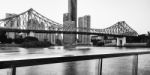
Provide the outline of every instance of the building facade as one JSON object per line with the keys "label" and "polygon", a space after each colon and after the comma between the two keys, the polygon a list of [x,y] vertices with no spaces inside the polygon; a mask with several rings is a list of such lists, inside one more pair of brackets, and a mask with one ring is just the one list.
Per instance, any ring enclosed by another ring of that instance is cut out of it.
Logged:
{"label": "building facade", "polygon": [[70,13],[71,21],[74,21],[75,23],[74,27],[77,27],[77,0],[68,0],[68,13]]}
{"label": "building facade", "polygon": [[[64,27],[63,31],[66,31],[71,30],[75,28],[74,25],[75,27],[75,21],[73,21],[71,20],[71,16],[70,15],[72,14],[68,13],[65,13],[63,16],[63,29]],[[63,44],[66,45],[75,45],[76,43],[76,34],[63,34]]]}
{"label": "building facade", "polygon": [[[77,0],[68,0],[68,9],[69,17],[69,21],[74,21],[74,24],[72,24],[73,26],[71,27],[76,28],[77,28]],[[75,39],[74,40],[77,40],[77,35],[75,34],[73,35]],[[76,42],[77,41],[75,41],[75,42]]]}
{"label": "building facade", "polygon": [[[78,22],[79,32],[90,32],[90,23],[91,17],[89,15],[85,15],[87,16],[79,17]],[[78,37],[78,43],[81,44],[90,44],[91,43],[91,39],[90,35],[83,34],[79,34]]]}
{"label": "building facade", "polygon": [[71,14],[69,13],[64,13],[63,16],[63,22],[67,21],[71,21]]}
{"label": "building facade", "polygon": [[[63,34],[63,44],[66,46],[72,45],[76,45],[76,38],[75,40],[76,35],[74,34]],[[64,25],[64,28],[67,28],[68,31],[68,28],[73,29],[73,25],[75,25],[75,22],[73,21],[65,21],[63,25]],[[63,30],[66,31],[66,29]]]}
{"label": "building facade", "polygon": [[[14,19],[9,18],[11,19],[7,21],[6,22],[4,26],[4,27],[9,28],[16,28],[14,29],[18,28],[18,25],[20,21],[18,18],[18,20]],[[11,38],[14,39],[15,38],[17,33],[13,32],[8,32],[6,33],[7,37],[7,38]],[[12,17],[17,15],[18,14],[10,13],[6,13],[6,18]]]}
{"label": "building facade", "polygon": [[[50,28],[51,27],[46,28],[43,22],[39,23],[36,19],[30,19],[28,22],[27,29],[31,30],[29,29],[34,30],[49,30]],[[34,37],[38,38],[39,41],[48,41],[52,43],[53,44],[55,44],[56,36],[56,34],[44,33],[34,33]]]}

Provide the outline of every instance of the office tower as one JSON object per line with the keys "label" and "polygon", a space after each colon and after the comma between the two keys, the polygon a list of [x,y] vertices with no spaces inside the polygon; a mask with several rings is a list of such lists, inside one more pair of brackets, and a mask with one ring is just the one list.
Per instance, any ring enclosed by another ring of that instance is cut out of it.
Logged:
{"label": "office tower", "polygon": [[63,38],[61,34],[57,34],[56,37],[56,45],[63,45]]}
{"label": "office tower", "polygon": [[[72,29],[74,28],[75,24],[75,22],[70,20],[72,19],[71,18],[70,13],[65,13],[63,16],[63,29],[64,27],[63,31],[73,30]],[[76,43],[76,35],[74,34],[63,34],[63,44],[66,45],[75,45]]]}
{"label": "office tower", "polygon": [[[68,13],[70,13],[71,22],[72,21],[76,22],[75,23],[73,27],[76,28],[77,28],[77,0],[68,0]],[[75,41],[77,38],[76,39],[77,35],[75,34],[74,33],[75,37]]]}
{"label": "office tower", "polygon": [[[20,22],[19,18],[18,20],[14,19],[9,19],[11,20],[6,21],[5,26],[7,28],[16,28],[14,29],[18,28],[18,23]],[[14,32],[7,32],[7,37],[10,38],[14,39],[16,37],[16,33]],[[10,13],[6,13],[6,18],[12,17],[18,15],[16,14]]]}
{"label": "office tower", "polygon": [[[76,45],[76,38],[75,40],[76,36],[75,34],[63,34],[63,44],[66,46]],[[68,31],[68,28],[71,29],[75,28],[73,27],[75,24],[75,22],[73,21],[65,21],[64,20],[63,25],[65,27],[64,31],[66,31],[66,27]]]}
{"label": "office tower", "polygon": [[[63,16],[63,25],[64,31],[74,29],[72,28],[77,28],[77,22],[76,24],[77,20],[77,0],[68,0],[68,13],[65,13]],[[63,34],[63,41],[64,45],[75,45],[76,43],[76,34]],[[75,29],[74,31],[76,31]]]}
{"label": "office tower", "polygon": [[68,13],[70,13],[71,19],[71,21],[75,21],[75,26],[73,27],[77,27],[77,22],[76,24],[77,20],[77,0],[68,0]]}
{"label": "office tower", "polygon": [[[56,43],[56,34],[54,33],[47,33],[46,36],[47,37],[47,41],[48,41],[55,45]],[[50,26],[50,28],[51,28],[51,27]]]}
{"label": "office tower", "polygon": [[84,27],[87,28],[87,32],[89,32],[90,27],[90,23],[91,19],[89,15],[85,15],[84,18]]}
{"label": "office tower", "polygon": [[[87,16],[84,16],[84,23],[85,27],[87,30],[85,31],[90,32],[90,25],[91,19],[89,15],[85,15]],[[91,40],[90,35],[86,35],[85,39],[86,37],[86,39],[85,43],[88,44],[90,44]]]}
{"label": "office tower", "polygon": [[[78,20],[78,27],[80,28],[79,31],[79,32],[83,32],[85,30],[83,30],[84,18],[83,17],[79,17]],[[82,44],[80,43],[84,42],[81,40],[84,40],[83,36],[84,38],[83,34],[78,34],[78,43]]]}
{"label": "office tower", "polygon": [[[6,22],[5,27],[10,28],[17,28],[17,26],[16,22],[17,24],[16,20],[10,19],[10,20]],[[17,15],[18,14],[6,13],[6,18],[12,17]]]}
{"label": "office tower", "polygon": [[71,21],[71,14],[69,13],[64,13],[63,16],[63,22],[67,21]]}
{"label": "office tower", "polygon": [[[87,15],[83,17],[79,17],[78,25],[80,29],[79,28],[79,32],[90,32],[90,17],[91,16]],[[78,38],[79,40],[79,44],[90,44],[91,40],[90,35],[83,34],[79,34]]]}

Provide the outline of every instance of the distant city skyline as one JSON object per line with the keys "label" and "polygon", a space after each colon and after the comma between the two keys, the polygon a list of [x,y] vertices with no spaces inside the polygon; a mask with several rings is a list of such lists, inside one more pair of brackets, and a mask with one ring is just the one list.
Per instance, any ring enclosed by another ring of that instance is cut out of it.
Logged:
{"label": "distant city skyline", "polygon": [[[150,0],[78,0],[78,17],[80,17],[86,15],[90,15],[91,17],[91,28],[102,29],[110,26],[118,22],[119,21],[127,21],[125,22],[140,34],[144,34],[143,33],[147,34],[147,31],[150,31]],[[48,18],[60,23],[63,24],[63,13],[66,13],[68,10],[68,0],[2,0],[0,4],[0,19],[5,18],[5,14],[8,13],[12,13],[19,14],[31,8],[35,9],[37,11]]]}

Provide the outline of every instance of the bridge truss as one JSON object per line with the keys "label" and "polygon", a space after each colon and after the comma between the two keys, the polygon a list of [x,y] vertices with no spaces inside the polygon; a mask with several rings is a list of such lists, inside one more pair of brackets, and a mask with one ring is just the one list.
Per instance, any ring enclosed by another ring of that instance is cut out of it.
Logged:
{"label": "bridge truss", "polygon": [[76,33],[76,31],[79,35],[80,33],[82,34],[88,33],[95,34],[93,33],[99,34],[114,35],[131,36],[136,36],[139,34],[134,30],[130,27],[130,26],[125,23],[125,21],[122,21],[115,24],[107,28],[103,29],[92,29],[91,27],[91,29],[76,27],[77,28],[72,28],[72,26],[68,26],[66,27],[61,24],[54,21],[42,15],[33,9],[32,8],[20,14],[12,16],[13,17],[10,17],[3,19],[0,20],[0,30],[6,29],[4,30],[10,30],[10,28],[12,32],[14,30],[18,31],[21,30],[19,31],[32,30],[36,32],[36,31],[49,32],[47,31],[56,32],[54,33],[59,32],[69,32],[74,33],[72,32]]}

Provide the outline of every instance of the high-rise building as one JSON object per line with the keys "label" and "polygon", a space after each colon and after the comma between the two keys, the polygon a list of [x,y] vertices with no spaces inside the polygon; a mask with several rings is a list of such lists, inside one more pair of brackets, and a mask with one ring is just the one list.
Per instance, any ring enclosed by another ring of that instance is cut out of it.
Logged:
{"label": "high-rise building", "polygon": [[71,14],[69,13],[64,13],[63,16],[63,22],[67,21],[71,21]]}
{"label": "high-rise building", "polygon": [[[87,15],[83,17],[79,17],[78,23],[79,29],[80,27],[79,32],[89,32],[90,30],[90,17],[91,16]],[[78,37],[79,41],[77,42],[80,44],[90,44],[91,40],[90,35],[83,34],[79,34]]]}
{"label": "high-rise building", "polygon": [[55,45],[56,43],[56,34],[54,33],[50,33],[46,34],[47,41],[48,41]]}
{"label": "high-rise building", "polygon": [[87,32],[89,32],[90,26],[91,17],[89,15],[85,15],[84,18],[84,27],[87,28]]}
{"label": "high-rise building", "polygon": [[[65,13],[63,16],[63,29],[64,27],[63,31],[73,30],[72,29],[74,28],[75,24],[75,22],[73,21],[71,21],[70,17],[70,13]],[[63,44],[66,45],[72,45],[76,44],[76,35],[74,34],[63,34]]]}
{"label": "high-rise building", "polygon": [[71,19],[71,21],[75,21],[75,26],[73,27],[77,27],[77,22],[76,24],[77,20],[77,0],[68,0],[68,13],[70,13]]}
{"label": "high-rise building", "polygon": [[[68,13],[65,13],[63,16],[63,24],[64,32],[66,30],[70,30],[74,28],[74,29],[77,28],[77,22],[76,24],[77,20],[77,0],[68,0]],[[76,43],[76,34],[63,34],[63,41],[64,45],[75,45]],[[76,31],[75,29],[74,31]]]}
{"label": "high-rise building", "polygon": [[[77,0],[68,0],[68,13],[70,13],[70,17],[71,21],[74,21],[75,23],[73,27],[76,28],[77,28]],[[74,33],[75,37],[75,41],[77,38],[76,39],[77,35],[75,34]]]}
{"label": "high-rise building", "polygon": [[[20,21],[18,18],[18,20],[14,19],[16,20],[13,19],[11,19],[7,21],[6,22],[4,26],[7,28],[16,28],[14,29],[18,28],[18,25]],[[16,37],[16,33],[14,32],[7,32],[7,37],[10,38],[14,39]],[[17,15],[18,14],[10,13],[6,13],[6,18],[12,17]]]}
{"label": "high-rise building", "polygon": [[[10,28],[17,28],[17,21],[12,19],[10,19],[10,20],[6,22],[5,27]],[[16,14],[10,13],[6,13],[6,18],[12,17],[18,15]]]}
{"label": "high-rise building", "polygon": [[[83,32],[84,31],[83,27],[84,29],[83,25],[84,27],[84,18],[83,17],[79,17],[78,20],[78,27],[80,28],[79,31],[79,32]],[[83,34],[78,34],[78,43],[82,43],[84,39],[83,36]]]}
{"label": "high-rise building", "polygon": [[[56,36],[56,33],[47,33],[47,37],[48,39],[47,40],[51,42],[51,43],[55,45],[56,43],[56,38],[57,40]],[[54,27],[50,26],[49,25],[48,30],[53,30],[53,28]]]}
{"label": "high-rise building", "polygon": [[[65,46],[74,45],[76,44],[76,38],[75,40],[76,36],[75,34],[63,34],[63,43]],[[64,24],[63,24],[65,28],[68,28],[73,29],[73,27],[75,23],[74,21],[64,21]],[[65,29],[64,30],[65,32]]]}

